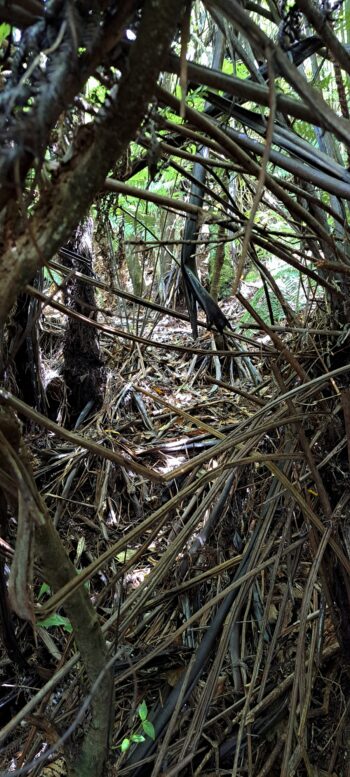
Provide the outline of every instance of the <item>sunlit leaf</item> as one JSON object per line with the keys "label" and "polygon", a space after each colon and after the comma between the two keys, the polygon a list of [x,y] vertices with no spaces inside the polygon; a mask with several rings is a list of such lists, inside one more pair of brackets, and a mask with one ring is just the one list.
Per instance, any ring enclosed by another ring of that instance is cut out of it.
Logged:
{"label": "sunlit leaf", "polygon": [[3,41],[7,38],[10,33],[11,29],[10,25],[6,23],[2,23],[1,25],[0,23],[0,45],[1,45]]}

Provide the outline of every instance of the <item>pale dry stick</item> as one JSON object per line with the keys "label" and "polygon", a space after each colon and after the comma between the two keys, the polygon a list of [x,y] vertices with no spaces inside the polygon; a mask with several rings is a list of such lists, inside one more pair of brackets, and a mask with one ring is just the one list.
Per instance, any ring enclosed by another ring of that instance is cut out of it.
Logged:
{"label": "pale dry stick", "polygon": [[269,76],[269,112],[268,123],[266,133],[266,139],[262,161],[251,211],[245,230],[241,253],[235,273],[235,278],[231,294],[235,295],[239,287],[252,233],[255,218],[263,192],[265,182],[267,166],[269,159],[272,144],[276,111],[276,91],[275,87],[273,63],[270,50],[268,47],[265,51]]}
{"label": "pale dry stick", "polygon": [[245,608],[242,616],[241,629],[240,652],[240,657],[242,669],[243,681],[243,687],[245,687],[247,683],[247,668],[244,662],[244,656],[246,655],[247,639],[247,634],[249,614],[251,609],[252,601],[252,588],[250,588],[248,596],[245,603]]}
{"label": "pale dry stick", "polygon": [[[299,629],[300,622],[298,618],[298,620],[294,621],[291,625],[284,628],[282,633],[282,637],[288,636]],[[311,623],[315,620],[319,620],[320,618],[324,616],[325,608],[319,609],[314,611],[307,616],[307,621]]]}
{"label": "pale dry stick", "polygon": [[[199,154],[192,154],[169,144],[164,142],[159,142],[159,148],[162,153],[163,158],[167,158],[169,154],[174,157],[190,161],[193,165],[198,162],[210,170],[214,168],[220,168],[224,171],[228,171],[237,172],[237,166],[233,162],[229,162],[218,157],[209,159],[207,158],[203,159]],[[218,245],[233,241],[232,238],[224,238],[219,237],[216,239],[204,239],[202,238],[187,240],[169,241],[170,244],[177,245],[188,243],[207,245],[213,244]],[[152,244],[152,241],[147,241],[147,248]],[[125,241],[125,243],[132,243],[132,241]]]}
{"label": "pale dry stick", "polygon": [[251,464],[255,464],[264,466],[267,461],[275,462],[277,463],[291,460],[296,461],[300,460],[305,461],[305,457],[303,453],[297,452],[291,455],[286,453],[262,454],[258,454],[254,453],[247,456],[238,457],[233,460],[231,459],[223,464],[218,465],[215,470],[207,473],[205,477],[207,482],[211,482],[224,472],[232,468],[233,461],[235,466],[243,466]]}

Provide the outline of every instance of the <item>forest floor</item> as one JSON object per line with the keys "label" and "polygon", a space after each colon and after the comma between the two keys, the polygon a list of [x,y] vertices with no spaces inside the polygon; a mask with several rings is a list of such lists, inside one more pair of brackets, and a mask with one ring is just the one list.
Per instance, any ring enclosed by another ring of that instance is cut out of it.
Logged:
{"label": "forest floor", "polygon": [[[219,342],[207,331],[193,343],[189,324],[168,316],[156,323],[146,316],[132,330],[164,347],[159,348],[102,337],[101,346],[108,373],[104,405],[79,425],[75,434],[125,456],[124,467],[29,421],[24,430],[36,481],[72,561],[82,575],[115,659],[116,701],[110,774],[132,775],[162,774],[205,775],[223,774],[278,775],[287,763],[290,774],[349,776],[349,671],[334,620],[343,616],[329,586],[345,586],[339,543],[344,538],[336,526],[349,498],[349,482],[345,475],[347,449],[337,387],[324,380],[314,334],[279,332],[282,344],[296,354],[307,378],[303,383],[280,351],[260,331],[239,342],[260,373],[261,383],[237,373],[235,358],[214,351],[236,349],[234,334]],[[36,632],[16,620],[16,635],[27,667],[13,664],[4,651],[1,657],[2,689],[1,724],[10,728],[0,757],[1,769],[10,770],[32,761],[54,743],[75,718],[83,700],[79,663],[69,663],[75,654],[74,635],[62,608],[48,615],[51,590],[35,568]],[[47,380],[58,379],[63,320],[56,312],[45,315],[42,327],[43,366]],[[319,473],[333,508],[331,525],[323,520],[315,472]],[[52,777],[65,772],[60,748],[41,773]],[[58,384],[58,424],[64,420],[66,399]],[[13,521],[7,552],[9,563],[17,529]],[[239,314],[231,301],[224,306],[225,315]],[[145,467],[145,473],[135,471],[135,464]]]}

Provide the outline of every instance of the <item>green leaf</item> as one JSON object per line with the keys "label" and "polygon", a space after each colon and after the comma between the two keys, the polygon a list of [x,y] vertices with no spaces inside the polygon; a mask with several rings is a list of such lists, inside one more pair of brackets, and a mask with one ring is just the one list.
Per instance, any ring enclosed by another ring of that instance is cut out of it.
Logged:
{"label": "green leaf", "polygon": [[246,66],[243,62],[238,62],[236,66],[236,70],[235,75],[240,78],[243,79],[249,78],[250,74]]}
{"label": "green leaf", "polygon": [[150,737],[154,742],[155,739],[155,730],[153,724],[150,720],[144,720],[142,723],[142,727],[146,735]]}
{"label": "green leaf", "polygon": [[2,23],[0,26],[0,45],[1,45],[3,41],[7,38],[10,33],[11,29],[10,25],[6,23]]}
{"label": "green leaf", "polygon": [[46,583],[42,583],[38,596],[38,600],[42,598],[44,595],[45,594],[51,594],[51,590],[50,586]]}
{"label": "green leaf", "polygon": [[147,718],[148,712],[147,705],[145,700],[143,700],[143,702],[139,705],[138,710],[138,714],[141,720],[141,721],[145,721]]}
{"label": "green leaf", "polygon": [[129,560],[135,555],[136,551],[130,548],[125,550],[121,552],[115,556],[116,560],[122,564]]}
{"label": "green leaf", "polygon": [[230,59],[225,58],[223,62],[222,68],[222,72],[225,74],[232,75],[233,73],[233,67],[232,60]]}
{"label": "green leaf", "polygon": [[136,743],[140,743],[145,741],[145,737],[141,734],[132,734],[131,737],[131,741]]}
{"label": "green leaf", "polygon": [[54,627],[62,627],[66,631],[70,633],[74,630],[68,618],[62,616],[56,613],[42,621],[38,622],[38,626],[48,629]]}
{"label": "green leaf", "polygon": [[131,743],[129,738],[124,738],[120,746],[121,751],[122,753],[126,752],[129,748]]}

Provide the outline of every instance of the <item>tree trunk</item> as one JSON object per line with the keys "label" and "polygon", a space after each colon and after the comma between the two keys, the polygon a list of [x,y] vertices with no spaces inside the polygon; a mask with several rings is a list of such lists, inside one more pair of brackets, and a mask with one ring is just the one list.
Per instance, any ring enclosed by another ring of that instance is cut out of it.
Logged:
{"label": "tree trunk", "polygon": [[[68,317],[63,349],[64,363],[63,374],[67,387],[69,408],[68,415],[68,426],[74,426],[82,413],[88,414],[91,410],[99,408],[103,401],[106,379],[106,372],[101,355],[98,330],[88,326],[82,321]],[[93,224],[92,219],[88,219],[83,225],[78,226],[74,235],[67,245],[67,251],[64,262],[67,266],[90,277],[94,276],[92,267],[93,259],[92,242]],[[68,279],[65,291],[65,303],[75,311],[93,320],[97,320],[97,310],[94,287],[74,276]]]}

